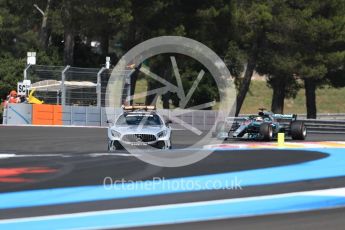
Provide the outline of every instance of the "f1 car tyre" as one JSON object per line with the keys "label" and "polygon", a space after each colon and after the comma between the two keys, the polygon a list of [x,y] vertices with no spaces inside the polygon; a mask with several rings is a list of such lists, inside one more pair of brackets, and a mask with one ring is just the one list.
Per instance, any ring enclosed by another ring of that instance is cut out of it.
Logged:
{"label": "f1 car tyre", "polygon": [[109,141],[108,144],[108,150],[109,152],[113,152],[117,150],[123,149],[123,146],[117,141]]}
{"label": "f1 car tyre", "polygon": [[260,126],[260,133],[263,138],[263,140],[268,141],[272,140],[273,138],[273,131],[272,126],[268,123],[262,123]]}
{"label": "f1 car tyre", "polygon": [[307,135],[307,130],[304,124],[304,122],[300,121],[293,121],[291,124],[291,136],[293,140],[305,140],[305,139]]}

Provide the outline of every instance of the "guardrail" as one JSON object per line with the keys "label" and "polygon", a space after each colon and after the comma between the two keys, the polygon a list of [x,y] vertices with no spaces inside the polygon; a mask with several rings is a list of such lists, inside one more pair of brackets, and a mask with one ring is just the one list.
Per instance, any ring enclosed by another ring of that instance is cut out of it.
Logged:
{"label": "guardrail", "polygon": [[[321,113],[317,114],[317,120],[344,120],[345,122],[345,113]],[[301,119],[307,119],[307,115],[305,114],[297,114],[297,117]],[[240,114],[239,117],[246,117],[253,114]]]}
{"label": "guardrail", "polygon": [[[66,125],[93,126],[108,126],[105,120],[109,119],[106,115],[106,108],[102,107],[86,106],[63,106],[60,112],[61,114],[61,124]],[[161,115],[165,115],[169,119],[173,120],[173,115],[181,121],[172,123],[173,128],[180,129],[186,129],[187,126],[191,126],[201,130],[210,130],[217,122],[217,111],[205,110],[188,111],[181,115],[177,110],[176,112],[168,110],[157,110]],[[345,134],[345,120],[319,119],[299,119],[302,117],[298,115],[298,120],[304,121],[307,128],[310,133],[331,134]],[[32,106],[28,104],[11,104],[4,112],[4,124],[36,124],[32,122],[34,120]],[[108,111],[114,119],[120,114],[121,109]],[[228,117],[227,119],[238,121],[242,120],[246,117],[242,116],[234,118]],[[53,123],[47,123],[53,125]]]}
{"label": "guardrail", "polygon": [[341,120],[327,120],[309,119],[302,119],[300,120],[304,121],[307,128],[310,133],[318,133],[323,134],[321,133],[328,134],[345,134],[345,120],[339,121]]}
{"label": "guardrail", "polygon": [[[309,133],[328,134],[345,134],[345,117],[344,120],[336,119],[338,120],[326,119],[297,119],[304,122],[307,128]],[[244,120],[245,116],[242,116],[234,118],[229,117],[229,119],[234,119],[234,121],[239,121],[239,122]],[[300,117],[299,114],[298,117]]]}
{"label": "guardrail", "polygon": [[[318,114],[317,117],[318,120],[345,120],[345,113],[332,113],[328,114]],[[305,119],[307,118],[306,114],[299,114],[298,116],[299,118],[303,118]]]}

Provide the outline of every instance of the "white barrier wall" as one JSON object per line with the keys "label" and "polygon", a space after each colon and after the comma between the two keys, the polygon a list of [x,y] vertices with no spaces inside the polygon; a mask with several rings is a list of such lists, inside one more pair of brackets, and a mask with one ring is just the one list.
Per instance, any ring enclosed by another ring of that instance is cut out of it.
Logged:
{"label": "white barrier wall", "polygon": [[[62,125],[89,126],[108,126],[107,121],[108,119],[114,121],[116,120],[118,116],[122,113],[122,109],[118,108],[110,108],[91,106],[62,106]],[[158,109],[158,113],[162,115],[167,119],[172,120],[172,127],[178,129],[185,129],[186,124],[194,127],[200,130],[208,130],[216,123],[217,111],[205,110],[183,110],[185,111],[177,110],[172,110]],[[4,114],[4,124],[32,124],[32,105],[28,104],[10,104],[5,113]],[[107,111],[109,116],[107,118]]]}
{"label": "white barrier wall", "polygon": [[122,109],[114,109],[102,107],[84,106],[86,107],[80,106],[64,106],[62,110],[63,110],[63,116],[62,114],[63,124],[66,125],[91,126],[108,126],[107,121],[108,120],[106,110],[107,110],[109,114],[109,115],[114,118],[111,120],[115,120],[122,112]]}
{"label": "white barrier wall", "polygon": [[32,118],[32,105],[28,104],[8,104],[7,108],[4,110],[3,119],[3,124],[9,124],[9,125],[13,124],[18,125],[22,125],[31,124]]}
{"label": "white barrier wall", "polygon": [[[122,112],[122,109],[108,108],[92,106],[64,106],[62,109],[62,125],[89,126],[99,126],[108,127],[107,120],[115,121]],[[173,122],[171,126],[175,129],[187,129],[191,126],[200,130],[209,130],[215,126],[218,111],[204,110],[168,110],[158,109],[158,113],[164,116],[165,119],[169,119]],[[3,124],[14,125],[28,125],[32,124],[33,113],[32,110],[32,105],[28,104],[9,104],[3,115]],[[305,122],[310,133],[332,133],[345,134],[345,120],[301,120]],[[222,120],[222,114],[218,120]],[[239,120],[242,118],[236,118]]]}

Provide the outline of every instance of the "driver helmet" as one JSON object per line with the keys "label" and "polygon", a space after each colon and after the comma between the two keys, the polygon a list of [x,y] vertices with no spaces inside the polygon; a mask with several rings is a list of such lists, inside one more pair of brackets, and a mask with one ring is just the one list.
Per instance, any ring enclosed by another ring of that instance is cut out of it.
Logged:
{"label": "driver helmet", "polygon": [[255,120],[255,121],[260,122],[264,121],[263,120],[263,118],[261,117],[257,117]]}

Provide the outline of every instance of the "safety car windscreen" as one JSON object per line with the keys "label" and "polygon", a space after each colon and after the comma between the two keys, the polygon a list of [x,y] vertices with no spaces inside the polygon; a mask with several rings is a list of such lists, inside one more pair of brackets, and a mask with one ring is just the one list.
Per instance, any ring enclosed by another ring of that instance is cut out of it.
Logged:
{"label": "safety car windscreen", "polygon": [[124,114],[120,116],[116,122],[116,125],[122,126],[131,125],[136,126],[140,125],[149,126],[161,126],[162,124],[162,122],[159,116],[154,114],[147,115],[147,114]]}

